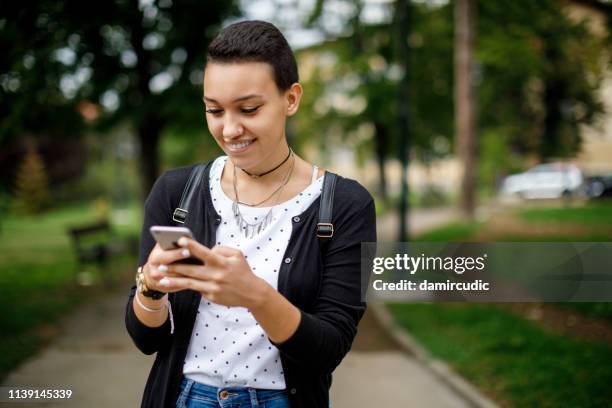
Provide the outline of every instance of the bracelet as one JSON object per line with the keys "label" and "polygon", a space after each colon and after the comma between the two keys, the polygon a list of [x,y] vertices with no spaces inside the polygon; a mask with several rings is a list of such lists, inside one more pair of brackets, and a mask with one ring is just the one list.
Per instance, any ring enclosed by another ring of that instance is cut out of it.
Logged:
{"label": "bracelet", "polygon": [[138,296],[138,291],[136,291],[135,296],[135,298],[139,306],[145,310],[153,313],[162,311],[166,308],[167,304],[165,304],[160,308],[156,309],[150,308],[144,305],[141,301]]}
{"label": "bracelet", "polygon": [[163,310],[163,309],[167,307],[168,309],[171,327],[170,333],[173,334],[175,329],[174,322],[173,314],[171,304],[169,298],[166,302],[161,308],[157,309],[150,308],[144,305],[140,300],[138,296],[138,291],[136,291],[134,296],[136,300],[140,307],[149,312],[159,312]]}

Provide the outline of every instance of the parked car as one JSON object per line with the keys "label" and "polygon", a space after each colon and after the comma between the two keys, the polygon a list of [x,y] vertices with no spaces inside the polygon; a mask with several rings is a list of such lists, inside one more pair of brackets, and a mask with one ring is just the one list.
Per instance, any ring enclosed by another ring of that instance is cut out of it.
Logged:
{"label": "parked car", "polygon": [[541,164],[531,168],[526,172],[508,176],[504,180],[501,187],[501,194],[506,195],[519,196],[526,199],[557,198],[583,194],[585,190],[585,179],[581,170],[574,163],[560,162],[555,163]]}

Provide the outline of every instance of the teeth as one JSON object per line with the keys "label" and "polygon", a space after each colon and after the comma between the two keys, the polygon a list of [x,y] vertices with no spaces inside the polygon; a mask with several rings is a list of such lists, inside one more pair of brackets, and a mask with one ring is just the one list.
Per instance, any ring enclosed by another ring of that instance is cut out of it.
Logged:
{"label": "teeth", "polygon": [[244,142],[239,144],[228,144],[229,147],[233,149],[238,149],[243,148],[251,144],[252,143],[252,139],[251,141]]}

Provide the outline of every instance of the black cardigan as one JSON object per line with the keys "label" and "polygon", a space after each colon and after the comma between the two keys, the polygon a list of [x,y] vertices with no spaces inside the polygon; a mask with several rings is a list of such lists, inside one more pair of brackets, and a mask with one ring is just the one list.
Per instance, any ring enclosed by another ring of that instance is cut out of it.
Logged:
{"label": "black cardigan", "polygon": [[[288,393],[293,408],[307,408],[328,407],[332,373],[350,349],[359,322],[366,309],[366,303],[361,301],[361,243],[376,241],[374,201],[369,193],[356,181],[338,177],[334,199],[333,211],[334,237],[324,243],[319,242],[315,232],[318,218],[319,198],[292,221],[293,229],[278,276],[278,291],[301,311],[301,322],[292,337],[280,344],[273,343],[279,350]],[[125,319],[126,327],[136,346],[145,354],[157,353],[143,393],[142,407],[174,407],[179,394],[183,366],[201,296],[198,292],[187,290],[169,294],[176,331],[171,335],[169,318],[161,327],[151,328],[143,325],[134,314],[132,302],[136,287],[132,286],[126,307]],[[145,210],[140,249],[139,265],[144,265],[155,243],[148,230],[153,225],[173,225],[172,216],[193,165],[168,171],[157,180],[145,203]],[[223,221],[215,211],[211,202],[208,170],[204,175],[201,193],[194,197],[186,224],[192,231],[196,240],[210,247],[214,246],[217,226]],[[231,220],[230,214],[223,219]]]}

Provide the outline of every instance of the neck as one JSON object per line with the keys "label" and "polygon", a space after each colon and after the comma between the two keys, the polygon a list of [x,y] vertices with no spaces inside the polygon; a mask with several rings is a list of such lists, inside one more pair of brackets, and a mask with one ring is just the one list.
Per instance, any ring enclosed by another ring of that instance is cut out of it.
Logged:
{"label": "neck", "polygon": [[[291,166],[293,160],[296,158],[295,153],[292,154],[293,158],[290,157],[290,150],[288,145],[284,144],[270,158],[263,163],[255,167],[242,169],[238,167],[236,169],[236,177],[240,182],[253,183],[264,185],[276,183],[280,182],[284,177]],[[230,166],[235,166],[232,162]]]}
{"label": "neck", "polygon": [[265,171],[261,173],[252,173],[243,168],[242,171],[249,176],[253,178],[258,178],[263,177],[269,174],[271,174],[282,167],[290,158],[292,154],[292,151],[289,147],[289,150],[287,154],[283,160],[278,164],[270,169]]}

